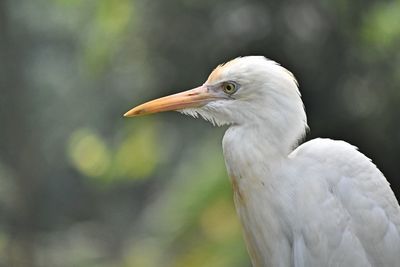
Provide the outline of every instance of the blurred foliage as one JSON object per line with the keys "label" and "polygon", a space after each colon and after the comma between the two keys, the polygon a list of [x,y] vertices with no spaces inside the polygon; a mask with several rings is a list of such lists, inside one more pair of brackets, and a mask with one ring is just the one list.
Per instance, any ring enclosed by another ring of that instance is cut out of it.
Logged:
{"label": "blurred foliage", "polygon": [[150,177],[160,159],[165,152],[161,151],[162,147],[159,143],[161,136],[156,136],[157,130],[153,122],[147,120],[146,123],[138,124],[136,129],[131,130],[127,136],[121,140],[115,151],[111,151],[109,147],[101,136],[93,130],[84,128],[75,130],[71,135],[69,141],[68,152],[72,165],[86,177],[98,178],[93,182],[115,182],[115,179],[144,179]]}
{"label": "blurred foliage", "polygon": [[380,3],[376,5],[374,9],[371,10],[366,19],[364,28],[362,30],[362,34],[364,35],[365,41],[367,44],[383,49],[398,49],[398,44],[400,41],[400,28],[399,21],[398,17],[400,13],[400,2],[399,1],[386,4],[388,3]]}
{"label": "blurred foliage", "polygon": [[386,175],[397,195],[400,191],[398,156],[400,149],[400,127],[398,111],[400,100],[400,26],[399,22],[400,1],[285,1],[239,0],[203,1],[187,0],[155,1],[133,0],[52,0],[21,1],[3,0],[0,5],[0,182],[0,266],[93,266],[150,267],[209,266],[221,267],[250,266],[233,205],[229,180],[226,176],[220,142],[224,129],[213,128],[205,122],[170,113],[128,120],[121,115],[134,105],[151,98],[190,88],[202,83],[211,69],[220,63],[240,55],[261,54],[278,61],[294,72],[299,81],[308,115],[311,131],[308,138],[323,136],[346,140],[356,145],[373,160]]}

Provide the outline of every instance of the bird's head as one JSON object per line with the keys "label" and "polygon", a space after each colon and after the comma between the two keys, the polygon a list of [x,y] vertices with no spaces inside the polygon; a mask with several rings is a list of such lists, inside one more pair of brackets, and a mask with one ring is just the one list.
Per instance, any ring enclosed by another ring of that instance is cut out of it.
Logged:
{"label": "bird's head", "polygon": [[166,111],[173,110],[196,117],[200,116],[216,125],[232,124],[236,125],[253,124],[264,125],[275,130],[278,135],[280,131],[285,131],[288,126],[297,128],[304,133],[306,125],[306,117],[296,81],[292,73],[273,61],[261,56],[248,56],[234,59],[217,67],[210,75],[205,83],[197,88],[147,102],[132,109],[123,115],[129,117]]}

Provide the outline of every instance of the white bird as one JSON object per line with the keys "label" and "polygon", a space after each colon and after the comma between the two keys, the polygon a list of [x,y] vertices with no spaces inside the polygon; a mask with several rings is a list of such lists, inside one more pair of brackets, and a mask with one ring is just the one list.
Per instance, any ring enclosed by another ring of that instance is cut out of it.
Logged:
{"label": "white bird", "polygon": [[128,117],[170,110],[176,110],[195,117],[200,116],[218,126],[230,125],[223,138],[223,152],[234,193],[234,203],[241,222],[245,241],[253,266],[293,266],[300,267],[319,266],[361,266],[400,266],[400,209],[396,198],[384,176],[371,161],[353,146],[343,141],[318,138],[297,146],[307,131],[307,121],[297,82],[292,73],[273,61],[261,56],[249,56],[237,58],[219,66],[212,72],[204,84],[194,89],[148,102],[130,110],[124,116]]}

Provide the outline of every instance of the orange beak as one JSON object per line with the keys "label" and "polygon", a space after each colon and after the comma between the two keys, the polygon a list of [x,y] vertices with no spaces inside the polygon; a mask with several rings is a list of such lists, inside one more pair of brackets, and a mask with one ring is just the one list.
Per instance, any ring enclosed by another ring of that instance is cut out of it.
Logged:
{"label": "orange beak", "polygon": [[171,95],[153,100],[145,103],[133,108],[124,114],[124,117],[131,117],[161,112],[175,110],[179,110],[187,108],[194,108],[203,106],[209,102],[217,98],[216,96],[209,92],[208,88],[204,85],[194,89]]}

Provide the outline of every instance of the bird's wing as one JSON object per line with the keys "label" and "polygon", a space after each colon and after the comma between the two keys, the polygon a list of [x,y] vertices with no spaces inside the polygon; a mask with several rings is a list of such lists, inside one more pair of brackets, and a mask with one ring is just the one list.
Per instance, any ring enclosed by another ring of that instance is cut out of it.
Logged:
{"label": "bird's wing", "polygon": [[297,173],[301,174],[297,178],[297,188],[294,192],[298,211],[294,216],[297,220],[296,225],[293,251],[294,259],[298,266],[318,266],[318,262],[330,262],[332,266],[400,266],[400,209],[397,201],[385,177],[370,160],[353,146],[345,142],[328,139],[315,139],[300,146],[289,156]]}

